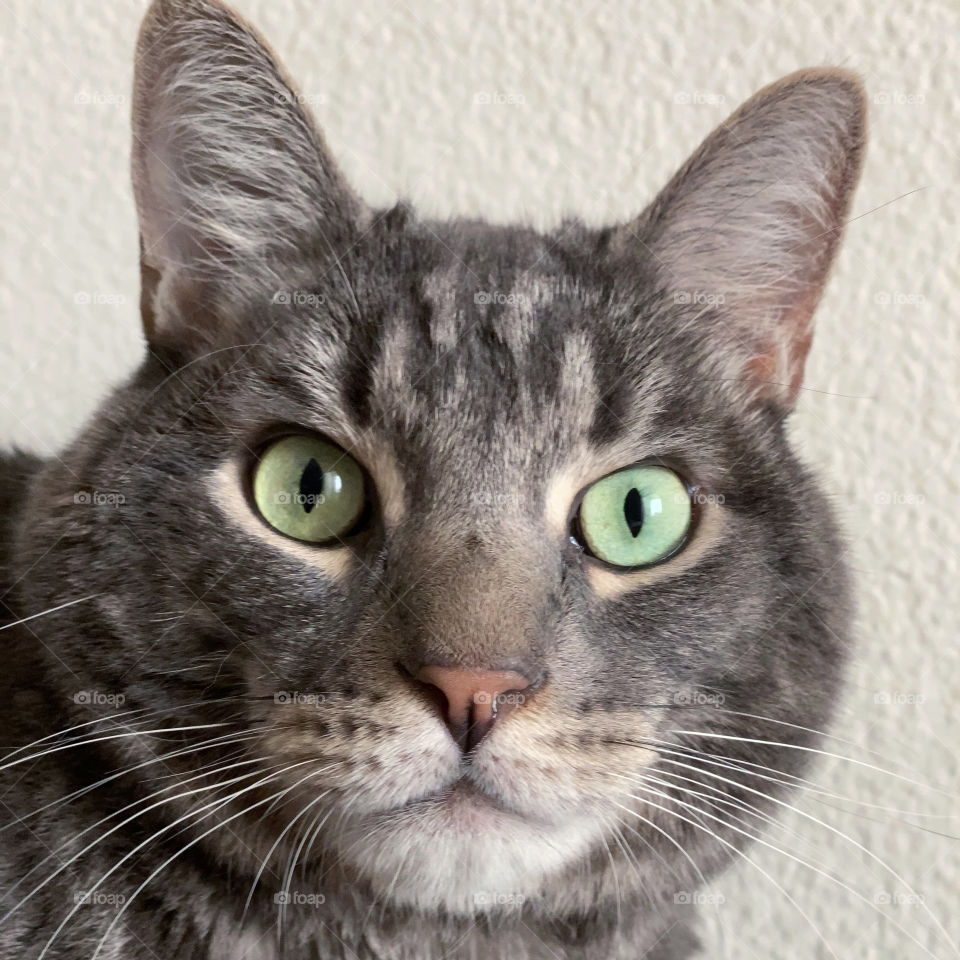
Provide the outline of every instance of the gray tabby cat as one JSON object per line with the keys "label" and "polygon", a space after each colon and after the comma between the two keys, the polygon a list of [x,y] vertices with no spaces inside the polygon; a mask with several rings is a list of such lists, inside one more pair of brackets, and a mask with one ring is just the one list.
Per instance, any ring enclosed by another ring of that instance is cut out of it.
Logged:
{"label": "gray tabby cat", "polygon": [[697,949],[689,903],[699,884],[741,857],[830,718],[849,644],[850,603],[841,543],[824,496],[788,446],[784,424],[798,397],[813,321],[860,171],[865,131],[864,95],[856,77],[833,68],[799,72],[760,92],[712,134],[641,216],[605,230],[570,221],[549,234],[473,221],[423,222],[405,205],[374,212],[349,189],[277,61],[253,30],[216,0],[155,0],[138,41],[132,168],[141,229],[145,361],[59,458],[6,457],[2,479],[3,737],[2,958],[392,959],[687,958]]}

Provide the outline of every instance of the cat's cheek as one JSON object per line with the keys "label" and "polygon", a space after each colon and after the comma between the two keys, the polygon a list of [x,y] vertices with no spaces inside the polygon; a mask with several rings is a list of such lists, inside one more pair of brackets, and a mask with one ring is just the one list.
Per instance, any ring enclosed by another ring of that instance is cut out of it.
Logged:
{"label": "cat's cheek", "polygon": [[686,546],[672,558],[655,566],[631,572],[625,572],[603,566],[598,561],[587,564],[588,581],[595,595],[603,599],[616,599],[635,590],[682,574],[692,569],[723,542],[729,523],[724,506],[712,502],[704,505],[695,530]]}
{"label": "cat's cheek", "polygon": [[209,475],[206,484],[211,500],[218,508],[228,525],[225,529],[236,529],[246,537],[256,538],[267,545],[317,569],[329,579],[343,581],[354,567],[355,557],[352,551],[346,547],[327,548],[314,546],[294,540],[274,531],[254,513],[243,492],[244,487],[241,467],[238,461],[230,460]]}

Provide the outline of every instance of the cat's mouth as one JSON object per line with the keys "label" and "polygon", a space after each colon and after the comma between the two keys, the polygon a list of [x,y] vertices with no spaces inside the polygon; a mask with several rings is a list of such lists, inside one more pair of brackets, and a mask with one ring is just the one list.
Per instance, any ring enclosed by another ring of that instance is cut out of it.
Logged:
{"label": "cat's mouth", "polygon": [[528,819],[518,811],[465,775],[445,787],[407,801],[400,806],[383,811],[379,819],[404,819],[409,815],[420,817],[434,815],[449,825],[466,829],[479,828],[489,829],[505,818]]}

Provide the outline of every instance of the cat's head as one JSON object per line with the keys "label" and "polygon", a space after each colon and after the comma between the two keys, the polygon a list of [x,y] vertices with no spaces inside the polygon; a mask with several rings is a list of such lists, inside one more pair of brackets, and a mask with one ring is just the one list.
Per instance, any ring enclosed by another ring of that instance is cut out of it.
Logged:
{"label": "cat's head", "polygon": [[[134,181],[141,231],[147,360],[36,487],[20,549],[35,604],[95,593],[51,642],[67,686],[125,693],[125,709],[164,710],[181,725],[216,717],[271,782],[244,797],[250,805],[287,787],[281,820],[240,817],[260,854],[291,819],[318,829],[307,859],[328,855],[389,901],[462,913],[502,908],[504,897],[562,900],[573,912],[629,883],[692,884],[689,866],[671,845],[678,837],[705,871],[729,857],[721,842],[675,816],[689,747],[794,771],[803,752],[735,739],[809,741],[800,727],[821,727],[833,701],[847,637],[846,576],[827,502],[787,445],[784,423],[799,393],[814,313],[840,236],[861,163],[865,106],[858,80],[839,70],[802,71],[762,91],[715,131],[642,214],[603,231],[568,222],[548,233],[476,222],[423,222],[405,206],[371,211],[349,188],[276,59],[247,26],[213,0],[154,3],[140,38],[134,104]],[[655,865],[654,855],[670,859],[678,880]]]}

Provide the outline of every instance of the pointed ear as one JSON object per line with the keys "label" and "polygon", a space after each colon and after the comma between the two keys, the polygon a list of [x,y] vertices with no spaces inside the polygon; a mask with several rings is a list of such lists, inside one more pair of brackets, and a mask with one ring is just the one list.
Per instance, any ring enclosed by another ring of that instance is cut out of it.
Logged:
{"label": "pointed ear", "polygon": [[217,0],[153,0],[138,39],[133,99],[133,184],[140,222],[144,325],[148,338],[179,338],[192,333],[210,342],[223,334],[209,329],[229,322],[232,307],[252,295],[268,295],[281,267],[286,277],[319,251],[331,255],[362,227],[369,213],[343,180],[329,156],[323,138],[270,50],[251,28]]}
{"label": "pointed ear", "polygon": [[856,75],[839,69],[816,69],[797,72],[759,92],[711,134],[638,220],[615,230],[612,243],[619,255],[634,255],[645,247],[670,305],[682,310],[686,319],[716,331],[711,340],[726,377],[747,381],[753,396],[789,411],[801,386],[804,363],[812,339],[812,318],[838,245],[861,168],[865,140],[866,112],[864,90]]}

